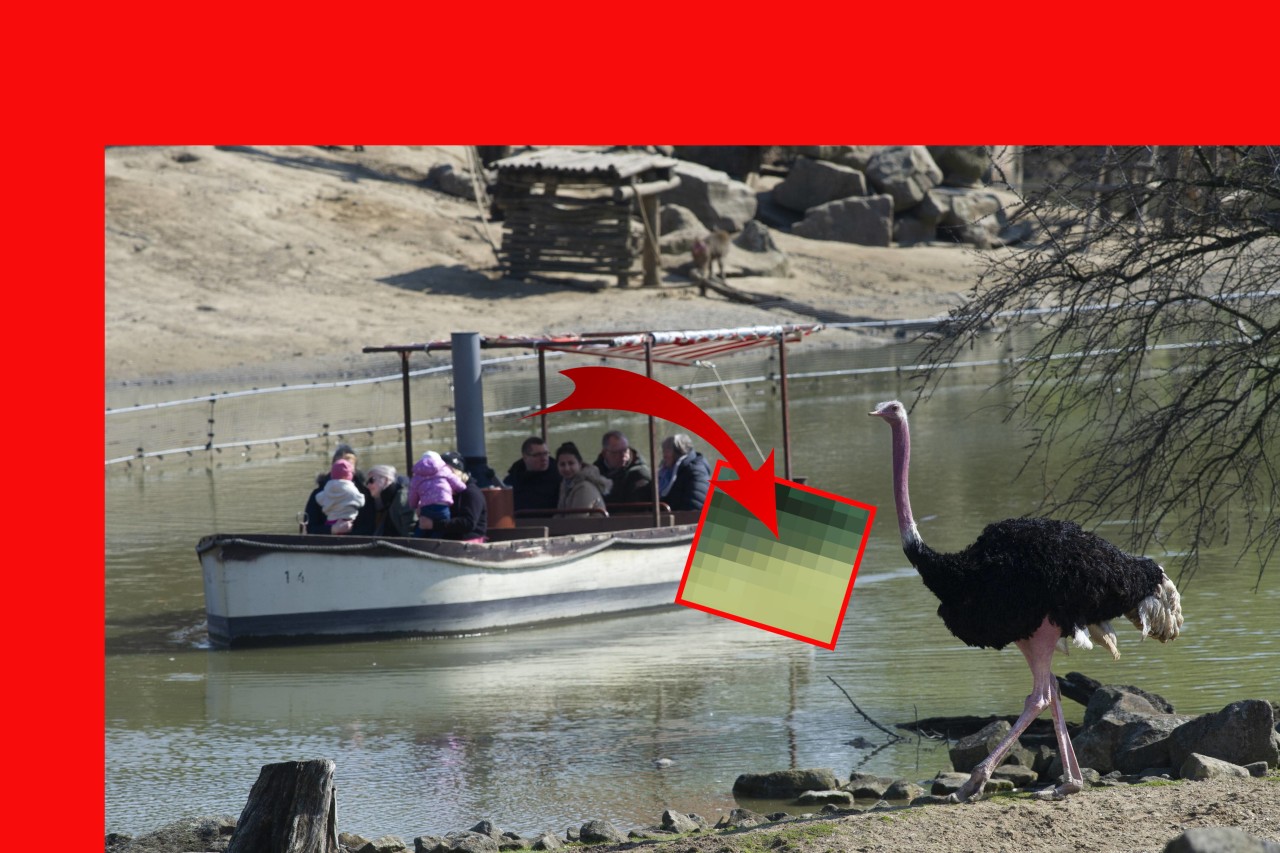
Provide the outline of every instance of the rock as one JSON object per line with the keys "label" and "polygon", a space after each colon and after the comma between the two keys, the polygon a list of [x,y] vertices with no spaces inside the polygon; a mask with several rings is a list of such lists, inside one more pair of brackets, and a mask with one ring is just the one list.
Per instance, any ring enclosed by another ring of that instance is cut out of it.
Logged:
{"label": "rock", "polygon": [[[994,750],[997,745],[1011,730],[1011,724],[1001,718],[988,724],[978,731],[959,740],[950,748],[949,752],[954,770],[961,773],[969,773]],[[1034,753],[1019,744],[1014,744],[1002,764],[1013,763],[1028,767],[1034,764]]]}
{"label": "rock", "polygon": [[[440,837],[427,835],[414,837],[414,849],[415,853],[431,853],[436,850],[441,848],[444,839]],[[339,845],[349,849],[354,849],[358,846],[362,846],[366,841],[366,839],[360,839],[360,844],[356,845],[344,840],[344,836],[349,835],[346,833],[339,833]]]}
{"label": "rock", "polygon": [[945,187],[937,187],[928,191],[917,208],[911,212],[923,221],[936,220],[939,239],[948,239],[987,248],[1001,244],[1000,233],[1010,226],[1010,216],[1022,205],[1021,198],[1010,192],[992,189],[968,189]]}
{"label": "rock", "polygon": [[880,799],[884,797],[886,791],[896,780],[892,777],[885,777],[862,773],[853,773],[847,783],[841,789],[852,793],[856,799]]}
{"label": "rock", "polygon": [[939,794],[926,794],[912,800],[909,805],[913,807],[929,805],[938,805],[950,803],[947,796]]}
{"label": "rock", "polygon": [[1057,756],[1056,749],[1045,744],[1040,744],[1031,750],[1032,758],[1030,766],[1038,775],[1043,776],[1052,764]]}
{"label": "rock", "polygon": [[583,824],[579,832],[579,838],[583,844],[608,843],[623,843],[627,837],[607,820],[593,820]]}
{"label": "rock", "polygon": [[[937,795],[944,796],[952,793],[959,789],[971,776],[967,773],[956,773],[940,772],[931,782],[930,793]],[[1013,790],[1013,784],[1006,779],[997,779],[993,777],[984,786],[984,793],[992,793]]]}
{"label": "rock", "polygon": [[759,774],[742,774],[734,781],[733,794],[737,796],[766,799],[794,799],[806,791],[817,790],[833,790],[839,788],[839,781],[831,769],[820,769],[790,770]]}
{"label": "rock", "polygon": [[919,785],[906,779],[897,779],[886,790],[884,794],[884,800],[900,801],[905,800],[910,801],[924,794],[924,789]]}
{"label": "rock", "polygon": [[1097,688],[1088,699],[1082,725],[1088,727],[1114,709],[1120,713],[1130,715],[1134,718],[1173,713],[1173,706],[1160,696],[1130,686],[1108,685]]}
{"label": "rock", "polygon": [[445,853],[452,850],[456,853],[496,853],[499,849],[498,841],[488,835],[475,832],[467,831],[463,832],[455,832],[447,834],[436,849],[436,853]]}
{"label": "rock", "polygon": [[475,188],[472,177],[472,173],[468,170],[455,168],[451,163],[441,163],[431,167],[426,176],[426,185],[443,193],[470,201],[476,201]]}
{"label": "rock", "polygon": [[827,202],[854,196],[865,196],[867,188],[866,178],[863,173],[851,167],[799,156],[793,164],[786,178],[772,190],[773,201],[789,209],[802,212]]}
{"label": "rock", "polygon": [[672,146],[673,157],[724,172],[739,179],[744,179],[750,174],[760,172],[767,146],[731,145],[733,146]]}
{"label": "rock", "polygon": [[1201,781],[1218,778],[1250,778],[1250,772],[1244,767],[1219,759],[1192,753],[1181,766],[1179,772],[1179,778]]}
{"label": "rock", "polygon": [[1029,767],[1007,763],[993,770],[992,778],[1006,779],[1012,783],[1015,788],[1025,788],[1037,782],[1039,777],[1037,773]]}
{"label": "rock", "polygon": [[744,275],[785,278],[790,274],[788,258],[776,245],[767,226],[755,219],[746,224],[741,232],[733,238],[732,243],[739,251],[733,253],[734,264]]}
{"label": "rock", "polygon": [[1125,725],[1122,729],[1113,756],[1113,763],[1116,769],[1128,774],[1133,774],[1150,767],[1167,767],[1171,765],[1168,736],[1177,727],[1196,718],[1187,715],[1161,714],[1143,718]]}
{"label": "rock", "polygon": [[1169,842],[1164,849],[1164,853],[1280,853],[1280,843],[1254,837],[1235,827],[1198,827],[1187,830],[1181,835]]}
{"label": "rock", "polygon": [[1193,752],[1243,766],[1256,761],[1265,761],[1269,767],[1275,768],[1280,761],[1274,737],[1275,717],[1271,703],[1253,698],[1232,703],[1217,713],[1202,715],[1174,729],[1168,737],[1171,766],[1180,767]]}
{"label": "rock", "polygon": [[981,187],[984,177],[991,165],[991,155],[987,146],[927,146],[928,151],[943,174],[941,182],[944,186],[961,187]]}
{"label": "rock", "polygon": [[498,842],[500,851],[506,851],[527,850],[532,847],[532,840],[524,838],[513,832],[504,832]]}
{"label": "rock", "polygon": [[865,168],[865,174],[872,188],[877,192],[891,196],[894,212],[907,210],[922,202],[927,192],[941,183],[943,175],[925,146],[894,146],[877,152],[870,158]]}
{"label": "rock", "polygon": [[693,815],[689,815],[665,809],[661,817],[661,828],[667,831],[684,834],[699,831],[705,827],[705,821]]}
{"label": "rock", "polygon": [[664,202],[660,207],[659,215],[660,233],[663,237],[670,233],[682,231],[688,229],[695,230],[701,233],[706,233],[707,229],[689,209],[677,204]]}
{"label": "rock", "polygon": [[755,216],[757,205],[755,192],[744,183],[731,179],[728,174],[693,163],[679,162],[672,172],[681,179],[680,185],[662,194],[661,204],[678,204],[690,210],[707,229],[721,228],[735,233]]}
{"label": "rock", "polygon": [[1266,776],[1269,769],[1265,761],[1257,761],[1244,766],[1252,777],[1259,778]]}
{"label": "rock", "polygon": [[215,816],[180,820],[166,824],[153,831],[123,840],[125,836],[117,834],[115,843],[111,844],[109,835],[108,842],[115,851],[211,851],[217,849],[225,849],[225,843],[235,831],[237,820],[230,816]]}
{"label": "rock", "polygon": [[409,848],[402,839],[393,835],[385,835],[367,842],[357,849],[357,853],[401,853]]}
{"label": "rock", "polygon": [[773,197],[773,189],[766,189],[757,193],[757,210],[754,222],[758,221],[772,228],[789,233],[793,226],[804,218],[804,214],[792,210],[776,203]]}
{"label": "rock", "polygon": [[890,146],[800,146],[795,149],[796,155],[818,160],[827,161],[851,167],[860,171],[864,172],[872,157]]}
{"label": "rock", "polygon": [[893,241],[901,246],[909,246],[932,241],[937,237],[936,222],[926,222],[908,213],[895,218],[893,225]]}
{"label": "rock", "polygon": [[557,849],[563,846],[563,842],[553,833],[545,831],[536,837],[533,841],[531,849],[540,851],[553,850]]}
{"label": "rock", "polygon": [[503,838],[503,832],[499,829],[490,821],[486,819],[479,822],[469,829],[470,832],[488,836],[497,842],[501,842]]}
{"label": "rock", "polygon": [[807,805],[832,804],[849,807],[853,805],[854,797],[852,793],[841,790],[812,790],[801,793],[794,801],[794,805]]}
{"label": "rock", "polygon": [[860,198],[850,198],[826,203],[810,209],[804,219],[792,226],[792,233],[809,238],[847,242],[862,245],[887,247],[891,245],[893,229],[892,217],[893,201],[887,194]]}
{"label": "rock", "polygon": [[721,818],[715,825],[714,829],[734,829],[758,826],[770,822],[765,816],[748,809],[740,808],[735,808],[727,815]]}

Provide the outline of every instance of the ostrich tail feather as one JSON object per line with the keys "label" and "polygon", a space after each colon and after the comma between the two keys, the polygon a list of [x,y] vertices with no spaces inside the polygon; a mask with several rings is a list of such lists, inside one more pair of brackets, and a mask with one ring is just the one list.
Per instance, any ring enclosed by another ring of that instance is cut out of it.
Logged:
{"label": "ostrich tail feather", "polygon": [[1151,636],[1163,643],[1175,639],[1179,636],[1184,620],[1179,592],[1162,570],[1162,579],[1154,593],[1141,601],[1135,610],[1126,614],[1132,623],[1142,631],[1144,636]]}

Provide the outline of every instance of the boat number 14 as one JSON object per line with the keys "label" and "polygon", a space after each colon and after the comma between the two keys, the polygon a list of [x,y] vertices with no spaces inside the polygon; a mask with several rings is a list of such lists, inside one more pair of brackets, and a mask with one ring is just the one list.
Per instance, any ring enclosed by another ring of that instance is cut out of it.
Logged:
{"label": "boat number 14", "polygon": [[[304,572],[299,570],[293,578],[293,579],[300,583],[305,582]],[[285,574],[286,584],[291,583],[291,572],[287,570],[283,573]]]}

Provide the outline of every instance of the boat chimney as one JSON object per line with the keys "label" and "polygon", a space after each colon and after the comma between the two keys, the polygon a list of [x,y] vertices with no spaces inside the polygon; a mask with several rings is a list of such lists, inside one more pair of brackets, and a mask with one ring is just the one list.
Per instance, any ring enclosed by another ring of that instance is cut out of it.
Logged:
{"label": "boat chimney", "polygon": [[484,407],[482,383],[479,332],[452,333],[451,345],[457,449],[466,462],[468,470],[479,487],[485,488],[495,484],[496,476],[488,464],[484,428]]}

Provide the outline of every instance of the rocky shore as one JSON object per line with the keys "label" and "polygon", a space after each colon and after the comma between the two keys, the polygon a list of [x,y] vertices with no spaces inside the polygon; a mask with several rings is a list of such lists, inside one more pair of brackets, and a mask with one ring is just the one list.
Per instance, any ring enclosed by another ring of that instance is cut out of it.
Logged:
{"label": "rocky shore", "polygon": [[[844,778],[825,768],[741,774],[734,784],[734,796],[743,803],[768,802],[814,808],[804,815],[737,808],[714,824],[699,816],[668,809],[652,826],[624,833],[606,819],[592,820],[559,834],[548,831],[525,837],[482,820],[468,828],[438,836],[368,838],[344,832],[337,837],[342,853],[495,853],[524,850],[553,850],[568,845],[611,847],[663,842],[672,853],[747,853],[772,847],[802,853],[848,848],[831,842],[835,834],[890,836],[893,826],[916,828],[937,824],[937,833],[910,842],[913,850],[996,849],[1035,851],[1082,849],[1074,838],[1114,823],[1115,837],[1132,839],[1116,847],[1094,846],[1090,850],[1280,851],[1280,701],[1246,698],[1207,715],[1179,715],[1164,698],[1132,686],[1098,684],[1075,672],[1060,680],[1065,694],[1086,704],[1084,719],[1072,739],[1091,790],[1054,802],[1032,797],[1034,792],[1052,787],[1062,772],[1056,754],[1033,729],[988,782],[985,801],[965,806],[948,805],[947,797],[1011,727],[1007,719],[978,720],[941,722],[951,740],[957,726],[972,730],[950,744],[951,767],[924,781],[856,773]],[[235,818],[226,816],[180,821],[136,838],[112,833],[106,837],[106,853],[189,853],[193,851],[238,851]],[[991,809],[1007,824],[1023,811],[1030,827],[1034,816],[1085,812],[1065,835],[1039,834],[1016,840],[1017,832],[1006,827],[995,846],[977,841],[992,832]],[[963,825],[970,825],[969,843],[957,845],[937,842]],[[753,832],[769,833],[768,840],[745,840]],[[874,846],[855,849],[906,849]]]}

